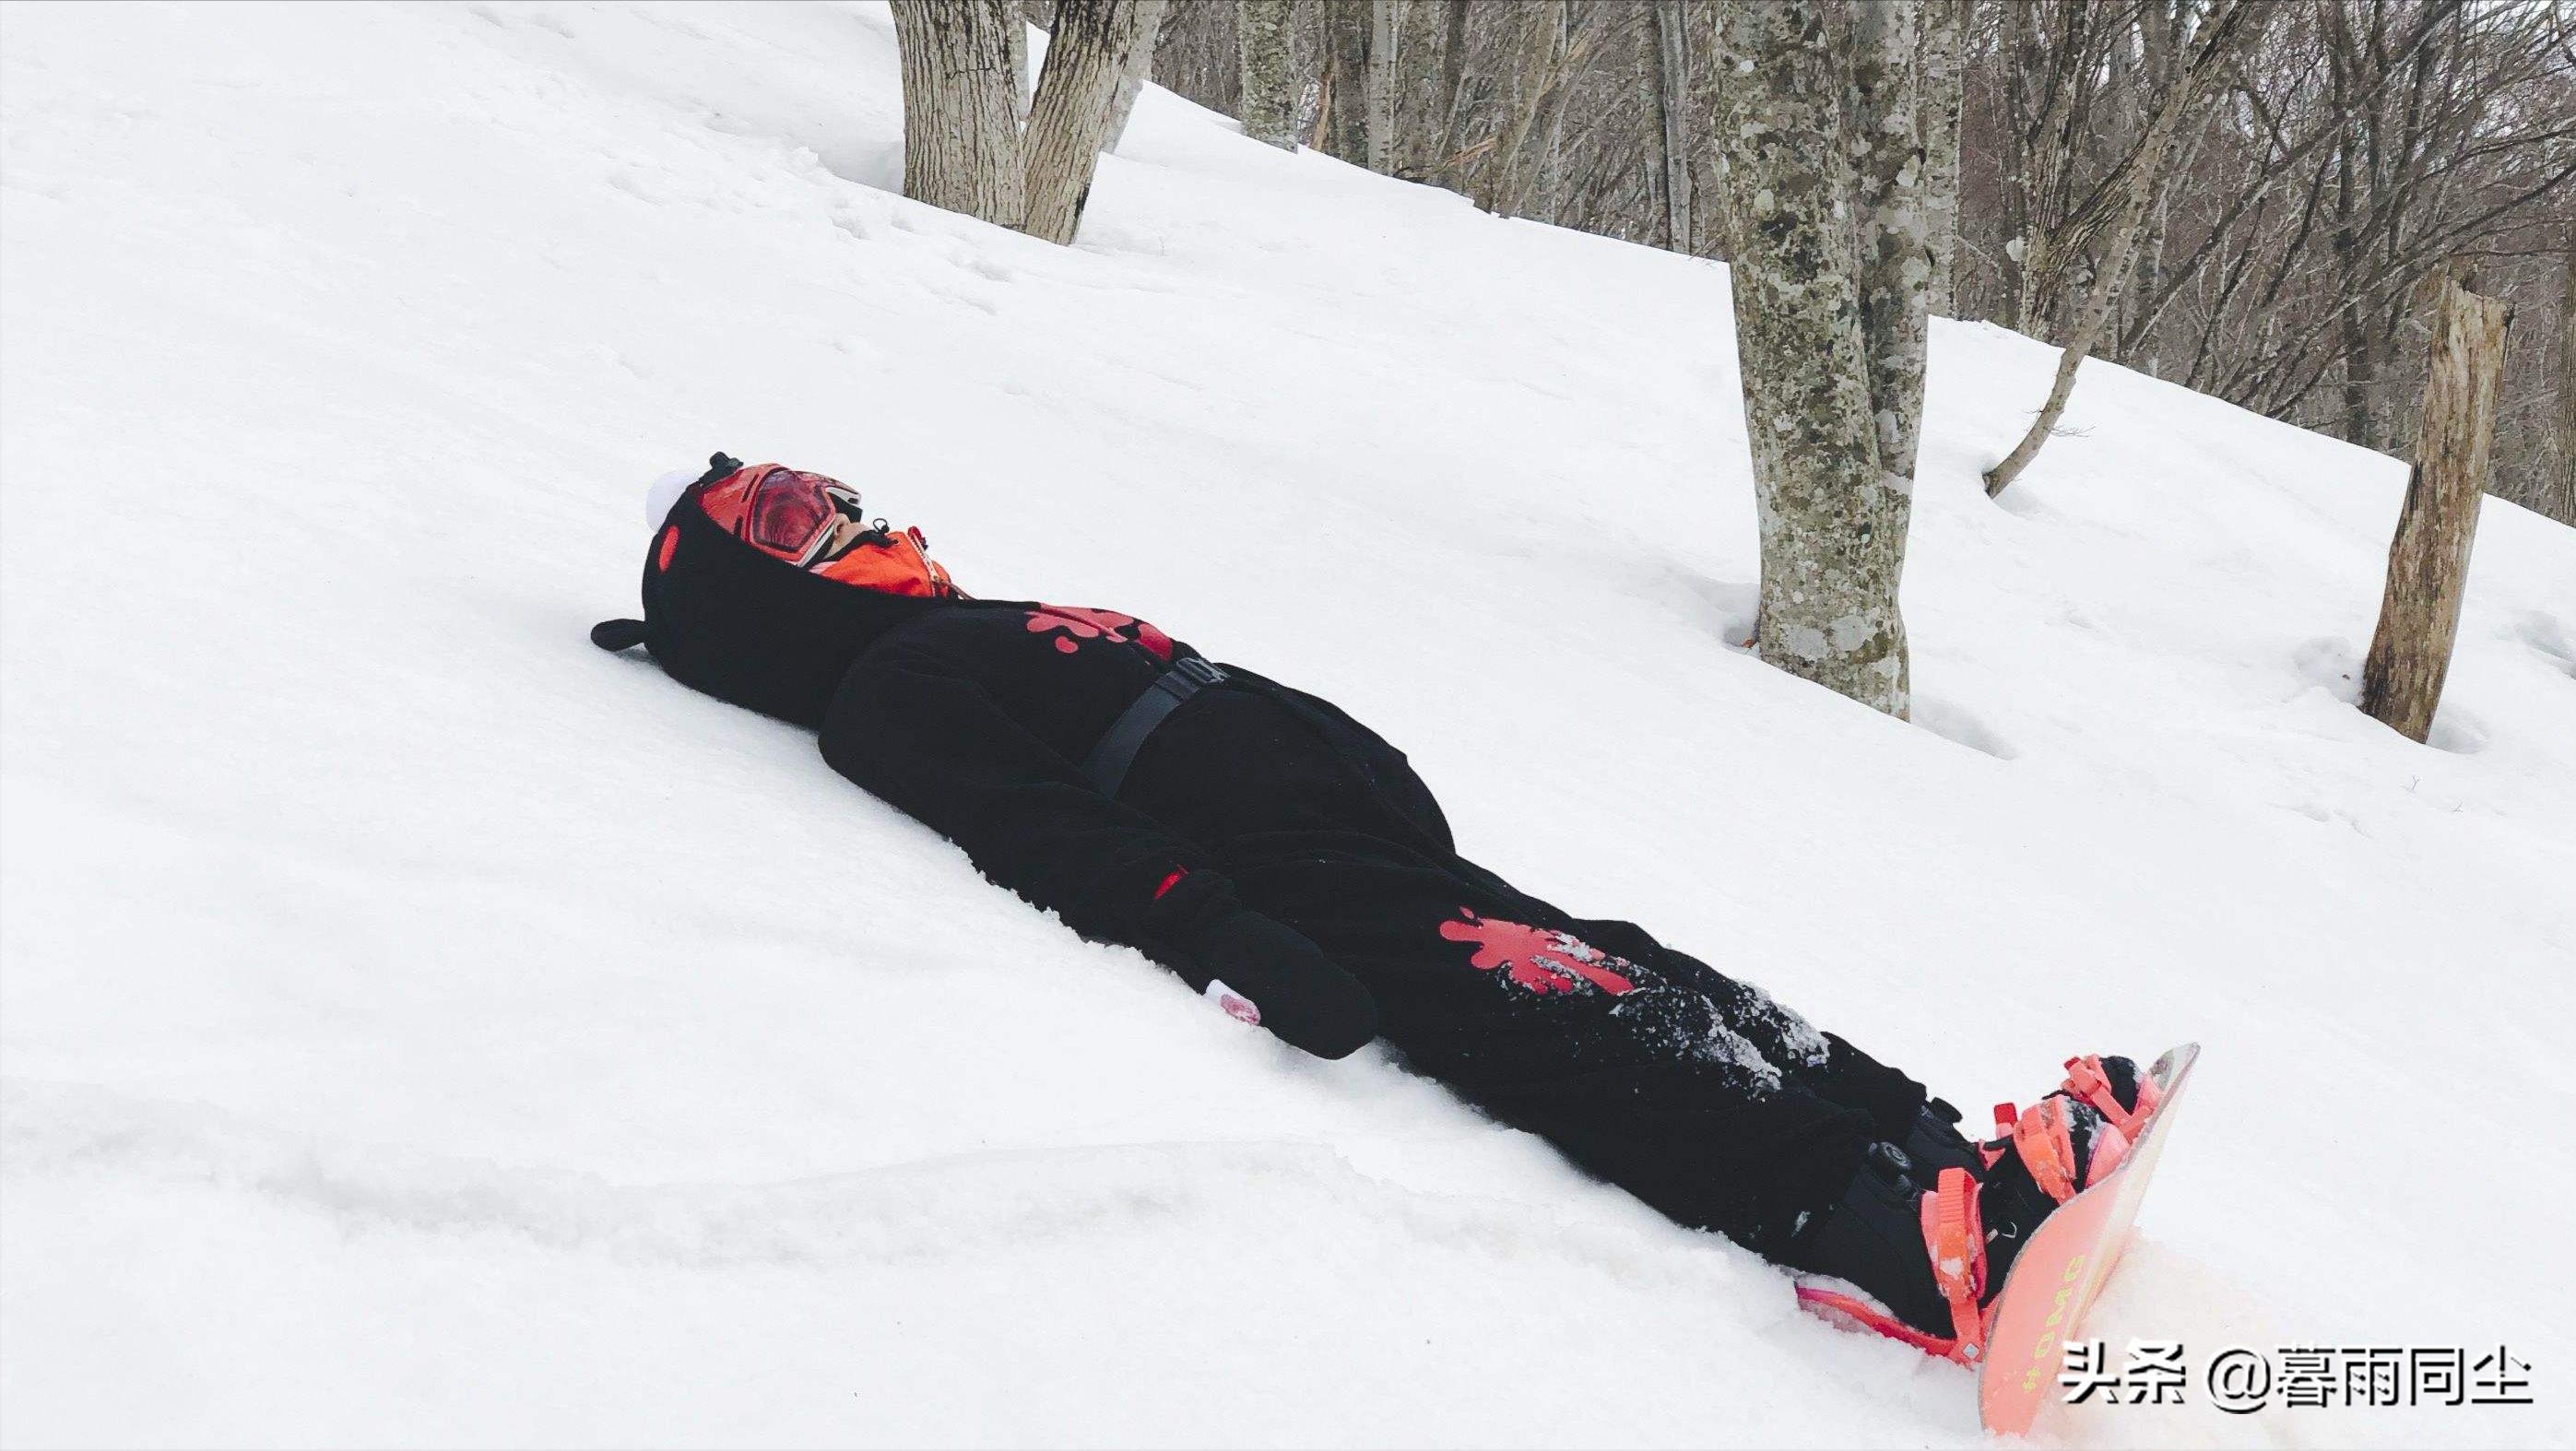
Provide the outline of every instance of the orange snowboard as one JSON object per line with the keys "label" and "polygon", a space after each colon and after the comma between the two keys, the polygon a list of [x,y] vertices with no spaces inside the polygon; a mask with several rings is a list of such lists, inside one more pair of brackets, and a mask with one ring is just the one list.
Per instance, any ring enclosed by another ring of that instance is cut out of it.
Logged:
{"label": "orange snowboard", "polygon": [[2064,1340],[2075,1332],[2125,1249],[2138,1206],[2164,1146],[2168,1124],[2199,1052],[2198,1044],[2186,1044],[2164,1053],[2150,1071],[2163,1090],[2161,1100],[2125,1159],[2105,1178],[2074,1196],[2049,1216],[2019,1253],[1994,1304],[1979,1381],[1981,1421],[1989,1433],[2025,1433],[2058,1385]]}

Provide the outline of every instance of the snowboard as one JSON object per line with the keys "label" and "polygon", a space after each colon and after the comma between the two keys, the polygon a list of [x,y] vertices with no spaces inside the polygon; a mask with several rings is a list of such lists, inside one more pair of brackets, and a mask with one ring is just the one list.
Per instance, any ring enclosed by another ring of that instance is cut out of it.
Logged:
{"label": "snowboard", "polygon": [[2149,1071],[2161,1088],[2161,1099],[2123,1161],[2102,1180],[2076,1194],[2045,1219],[2015,1259],[1994,1305],[1979,1374],[1980,1416],[1986,1431],[1999,1434],[2026,1433],[2059,1384],[2065,1339],[2074,1334],[2125,1250],[2139,1205],[2168,1137],[2169,1125],[2199,1052],[2198,1044],[2184,1044],[2163,1054]]}

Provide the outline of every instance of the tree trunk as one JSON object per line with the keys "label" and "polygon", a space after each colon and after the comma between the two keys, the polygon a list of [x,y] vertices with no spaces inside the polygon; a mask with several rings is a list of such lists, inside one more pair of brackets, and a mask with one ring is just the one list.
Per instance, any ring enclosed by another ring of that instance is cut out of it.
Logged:
{"label": "tree trunk", "polygon": [[1140,44],[1145,7],[1137,0],[1061,0],[1031,113],[1026,140],[1025,232],[1062,245],[1073,242],[1108,132],[1116,91]]}
{"label": "tree trunk", "polygon": [[1238,27],[1242,81],[1241,119],[1247,135],[1273,146],[1296,151],[1297,96],[1294,81],[1292,49],[1293,0],[1239,0]]}
{"label": "tree trunk", "polygon": [[1733,208],[1726,202],[1729,187],[1726,138],[1734,134],[1742,123],[1741,105],[1745,91],[1731,64],[1724,41],[1726,19],[1713,0],[1702,0],[1685,12],[1695,22],[1693,74],[1698,83],[1695,99],[1708,136],[1695,159],[1694,190],[1698,204],[1695,213],[1700,255],[1730,262],[1740,248],[1730,229]]}
{"label": "tree trunk", "polygon": [[2034,48],[2029,32],[2034,22],[2030,6],[2015,1],[1999,7],[1997,46],[2001,71],[2002,157],[1997,200],[2001,237],[1999,273],[2001,295],[1994,320],[2007,330],[2024,331],[2028,322],[2019,304],[2025,272],[2023,261],[2034,225],[2030,207],[2034,120],[2033,67],[2028,58]]}
{"label": "tree trunk", "polygon": [[1375,8],[1374,0],[1321,0],[1324,59],[1323,105],[1318,124],[1324,139],[1323,150],[1338,159],[1361,167],[1368,164],[1368,126],[1370,109],[1368,92],[1369,46]]}
{"label": "tree trunk", "polygon": [[1135,0],[1142,12],[1139,37],[1120,80],[1112,105],[1105,150],[1114,153],[1118,151],[1137,102],[1149,80],[1162,24],[1168,12],[1167,0]]}
{"label": "tree trunk", "polygon": [[1438,184],[1445,180],[1452,89],[1448,81],[1453,36],[1449,24],[1456,14],[1450,0],[1388,0],[1392,11],[1388,117],[1388,174],[1410,180]]}
{"label": "tree trunk", "polygon": [[1026,34],[1016,0],[894,0],[905,111],[905,195],[916,200],[1006,226],[1019,226],[1024,216],[1022,153],[1010,56],[1012,34]]}
{"label": "tree trunk", "polygon": [[1440,87],[1437,94],[1439,123],[1432,131],[1441,184],[1452,190],[1464,190],[1459,165],[1453,159],[1465,145],[1462,113],[1466,106],[1467,63],[1470,51],[1470,0],[1448,0],[1444,16]]}
{"label": "tree trunk", "polygon": [[2557,454],[2555,518],[2576,524],[2576,246],[2571,246],[2566,255],[2566,276],[2559,309],[2556,440]]}
{"label": "tree trunk", "polygon": [[1853,8],[1849,100],[1859,241],[1861,317],[1880,466],[1897,492],[1910,497],[1916,457],[1925,373],[1928,289],[1934,265],[1927,239],[1926,168],[1918,82],[1921,7],[1917,0],[1881,0]]}
{"label": "tree trunk", "polygon": [[1850,139],[1842,117],[1844,83],[1829,36],[1825,0],[1728,0],[1721,8],[1720,58],[1740,119],[1720,136],[1733,256],[1731,275],[1747,427],[1756,477],[1761,556],[1757,645],[1764,661],[1901,718],[1910,710],[1906,639],[1897,601],[1910,501],[1881,468],[1864,334]]}
{"label": "tree trunk", "polygon": [[1572,6],[1562,3],[1555,7],[1555,31],[1550,50],[1549,86],[1544,103],[1547,126],[1546,142],[1540,153],[1538,179],[1541,202],[1539,216],[1552,225],[1563,225],[1562,160],[1562,137],[1566,92],[1571,88],[1564,62],[1570,45]]}
{"label": "tree trunk", "polygon": [[2480,503],[2490,472],[2497,389],[2512,310],[2505,304],[2470,293],[2446,271],[2428,285],[2432,339],[2416,461],[2392,544],[2382,609],[2364,669],[2360,706],[2364,711],[2418,743],[2426,740],[2438,705],[2457,629]]}
{"label": "tree trunk", "polygon": [[1665,179],[1666,243],[1669,250],[1691,253],[1693,240],[1689,123],[1691,96],[1684,0],[1650,0],[1650,13],[1655,33],[1657,99],[1661,122],[1663,175]]}
{"label": "tree trunk", "polygon": [[2336,149],[2335,226],[2331,244],[2344,301],[2338,325],[2343,367],[2342,394],[2345,440],[2369,449],[2378,446],[2371,423],[2371,385],[2375,380],[2372,353],[2365,330],[2366,315],[2354,290],[2364,260],[2359,240],[2356,156],[2360,149],[2360,118],[2349,101],[2355,80],[2346,61],[2359,53],[2338,29],[2336,38],[2344,42],[2328,49],[2331,108],[2343,117]]}
{"label": "tree trunk", "polygon": [[1167,6],[1149,74],[1152,82],[1195,104],[1231,117],[1243,115],[1241,0],[1186,0]]}
{"label": "tree trunk", "polygon": [[1397,47],[1397,19],[1400,0],[1368,0],[1368,44],[1364,62],[1365,104],[1363,151],[1367,168],[1380,174],[1392,174],[1395,102],[1394,66]]}
{"label": "tree trunk", "polygon": [[[2029,465],[2063,416],[2079,371],[2102,331],[2120,290],[2111,277],[2103,277],[2093,290],[2062,349],[2049,392],[2027,431],[2005,458],[1983,475],[1988,497],[1999,496]],[[2133,237],[2116,254],[2123,275],[2137,254]]]}
{"label": "tree trunk", "polygon": [[1028,31],[1031,22],[1023,6],[1015,1],[1009,4],[1010,13],[1007,33],[1008,59],[1012,89],[1015,125],[1024,123],[1032,101],[1034,78],[1030,67]]}
{"label": "tree trunk", "polygon": [[2143,134],[2101,185],[2115,206],[2091,206],[2086,215],[2049,230],[2025,262],[2024,301],[2026,311],[2037,294],[2032,281],[2044,275],[2061,275],[2072,259],[2088,251],[2094,238],[2107,230],[2113,250],[2096,272],[2066,338],[2050,392],[2026,433],[2004,459],[1984,475],[1989,497],[1999,495],[2030,463],[2061,419],[2082,363],[2102,334],[2144,242],[2151,208],[2165,185],[2176,131],[2187,114],[2194,113],[2220,71],[2219,63],[2245,33],[2253,0],[2220,0],[2220,8],[2207,19],[2191,60],[2165,92]]}
{"label": "tree trunk", "polygon": [[[2006,12],[2017,17],[2024,42],[2017,60],[2015,81],[2026,91],[2035,83],[2040,107],[2025,118],[2020,173],[2020,228],[2005,250],[2017,269],[2017,291],[2008,325],[2036,337],[2058,336],[2070,269],[2087,259],[2094,241],[2088,231],[2104,224],[2098,216],[2083,232],[2069,214],[2071,181],[2081,147],[2095,133],[2089,104],[2095,90],[2092,73],[2103,61],[2102,29],[2109,24],[2113,6],[2094,7],[2086,0],[2066,0],[2054,5],[2015,3]],[[2096,188],[2096,195],[2120,195],[2120,183],[2114,178]]]}
{"label": "tree trunk", "polygon": [[1563,74],[1567,0],[1521,0],[1504,10],[1506,60],[1497,85],[1500,121],[1484,171],[1485,180],[1478,203],[1499,216],[1528,216],[1530,199],[1545,181],[1545,155],[1530,143],[1544,121]]}
{"label": "tree trunk", "polygon": [[1925,0],[1921,21],[1919,128],[1923,139],[1925,238],[1931,261],[1931,274],[1925,304],[1932,315],[1957,315],[1956,264],[1961,163],[1960,134],[1964,102],[1965,46],[1972,0]]}

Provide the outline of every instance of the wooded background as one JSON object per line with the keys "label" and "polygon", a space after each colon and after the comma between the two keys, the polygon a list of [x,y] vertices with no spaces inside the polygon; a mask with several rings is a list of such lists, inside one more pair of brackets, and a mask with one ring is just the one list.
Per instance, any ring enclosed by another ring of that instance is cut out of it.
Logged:
{"label": "wooded background", "polygon": [[[2226,36],[2210,34],[2225,0],[1924,0],[1925,30],[1952,23],[1961,33],[1958,153],[1926,164],[1957,169],[1956,247],[1932,291],[1935,312],[1996,322],[2060,344],[2101,303],[2092,354],[2223,397],[2246,408],[2405,457],[2414,447],[2427,337],[2411,299],[2428,274],[2453,268],[2515,309],[2496,422],[2494,493],[2574,524],[2576,517],[2576,0],[2257,0]],[[1373,170],[1458,191],[1484,209],[1713,257],[1728,256],[1717,146],[1737,103],[1717,54],[1717,14],[1708,0],[1174,0],[1162,16],[1152,75],[1164,87],[1228,115],[1245,115],[1244,17],[1283,54],[1278,95],[1264,97],[1287,136]],[[1049,25],[1053,0],[1025,0],[1030,19]]]}

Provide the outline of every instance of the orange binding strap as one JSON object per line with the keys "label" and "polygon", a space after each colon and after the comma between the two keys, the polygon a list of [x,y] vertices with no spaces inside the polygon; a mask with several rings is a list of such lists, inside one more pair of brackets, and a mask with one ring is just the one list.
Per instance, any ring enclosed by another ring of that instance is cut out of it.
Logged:
{"label": "orange binding strap", "polygon": [[1976,1180],[1963,1168],[1951,1167],[1941,1170],[1935,1191],[1925,1197],[1923,1208],[1924,1233],[1936,1283],[1951,1309],[1955,1338],[1947,1356],[1963,1364],[1976,1364],[1985,1350],[1985,1322],[1980,1306],[1986,1262]]}
{"label": "orange binding strap", "polygon": [[1995,1139],[1973,1145],[1983,1161],[1984,1168],[1990,1169],[2000,1161],[2010,1143],[2020,1112],[2012,1102],[2006,1101],[1994,1105]]}
{"label": "orange binding strap", "polygon": [[2161,1097],[2161,1088],[2151,1077],[2140,1077],[2136,1087],[2137,1104],[2135,1110],[2123,1108],[2100,1067],[2098,1057],[2088,1055],[2066,1060],[2067,1077],[2063,1086],[2065,1092],[2086,1102],[2096,1109],[2129,1140],[2136,1140],[2140,1126],[2152,1115]]}
{"label": "orange binding strap", "polygon": [[2071,1199],[2080,1187],[2076,1181],[2075,1156],[2062,1101],[2051,1097],[2020,1117],[2013,1130],[2014,1147],[2024,1166],[2040,1189],[2060,1205]]}

